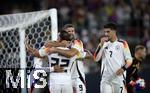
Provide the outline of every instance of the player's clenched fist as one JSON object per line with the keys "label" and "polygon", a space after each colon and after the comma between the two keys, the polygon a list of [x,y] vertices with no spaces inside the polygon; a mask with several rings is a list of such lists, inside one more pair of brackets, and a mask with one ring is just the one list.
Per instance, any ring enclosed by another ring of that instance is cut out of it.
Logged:
{"label": "player's clenched fist", "polygon": [[100,41],[101,41],[99,45],[101,46],[105,43],[104,42],[108,41],[108,37],[105,36],[101,38]]}
{"label": "player's clenched fist", "polygon": [[31,48],[31,46],[29,44],[29,39],[26,38],[24,44],[25,42],[25,46],[28,53],[29,52],[31,55],[34,51],[35,53],[35,49]]}
{"label": "player's clenched fist", "polygon": [[115,73],[119,76],[122,75],[124,72],[125,71],[121,68]]}

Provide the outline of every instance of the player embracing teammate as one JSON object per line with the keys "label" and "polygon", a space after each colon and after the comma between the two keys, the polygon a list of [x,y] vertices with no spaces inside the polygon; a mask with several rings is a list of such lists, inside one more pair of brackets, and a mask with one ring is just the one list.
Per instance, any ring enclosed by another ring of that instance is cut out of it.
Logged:
{"label": "player embracing teammate", "polygon": [[[66,58],[70,58],[74,56],[76,56],[76,60],[73,60],[75,61],[70,64],[72,64],[71,67],[71,74],[72,82],[71,80],[72,85],[70,85],[71,88],[72,86],[74,90],[72,90],[76,93],[86,93],[85,80],[85,78],[83,64],[79,59],[90,58],[92,59],[92,57],[89,52],[85,52],[83,48],[83,44],[81,40],[74,38],[75,36],[75,29],[73,25],[72,24],[68,24],[64,26],[62,30],[63,31],[67,32],[67,33],[73,37],[70,38],[72,38],[69,43],[67,42],[59,42],[60,38],[58,41],[47,41],[44,46],[45,48],[46,46],[45,50],[49,51],[49,52],[57,54],[57,58],[60,55]],[[69,87],[65,86],[63,87],[65,88],[60,89],[56,89],[58,88],[57,86],[53,87],[51,86],[54,85],[54,84],[52,84],[51,83],[50,88],[51,93],[71,93],[73,92],[69,91],[68,92],[64,90],[64,91],[62,90]],[[53,58],[53,60],[51,59],[48,60],[52,62],[52,64],[50,68],[52,70],[56,70],[53,67],[56,65],[58,65],[62,67],[60,64],[56,64],[58,60]],[[41,52],[41,48],[39,52],[38,51],[34,51],[36,55],[33,56],[39,57],[43,56],[43,53],[46,54],[43,52]],[[50,82],[54,81],[52,80],[51,79],[52,78],[53,79],[55,78],[51,77],[52,76],[53,76],[53,72],[51,71],[50,75]],[[64,47],[68,48],[64,50],[65,49],[59,48],[57,47]],[[65,62],[66,64],[66,61],[64,62],[64,60],[62,63],[63,67]],[[56,81],[55,83],[56,85],[56,82],[58,82],[58,80],[54,80]],[[58,67],[59,71],[60,70],[62,69]],[[60,77],[58,77],[56,78],[60,79]],[[56,61],[54,64],[53,61]],[[59,73],[64,73],[62,72],[61,72]],[[64,66],[63,69],[65,68]],[[57,72],[56,74],[58,74]],[[67,62],[68,64],[68,61]]]}
{"label": "player embracing teammate", "polygon": [[[77,39],[76,40],[75,32],[75,27],[71,24],[66,24],[63,28],[63,30],[69,33],[69,34],[74,36],[75,38],[73,39],[72,40],[70,44],[71,44],[70,47],[70,52],[67,52],[60,49],[54,49],[56,50],[55,52],[66,57],[68,57],[72,56],[77,55],[77,61],[76,59],[75,61],[72,65],[71,74],[72,81],[72,85],[74,93],[86,93],[85,77],[83,64],[81,60],[78,60],[79,59],[92,59],[92,56],[90,52],[88,51],[84,51],[83,44],[81,40]],[[48,44],[51,42],[47,42],[47,46],[51,46]],[[58,44],[59,46],[59,43]]]}

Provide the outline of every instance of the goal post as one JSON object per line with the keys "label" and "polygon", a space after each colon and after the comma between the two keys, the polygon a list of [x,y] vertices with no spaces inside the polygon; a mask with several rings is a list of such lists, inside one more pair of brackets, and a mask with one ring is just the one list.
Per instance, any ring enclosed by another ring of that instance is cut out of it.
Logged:
{"label": "goal post", "polygon": [[58,34],[57,36],[58,30],[58,26],[57,13],[56,9],[53,9],[49,11],[49,13],[51,17],[51,24],[53,24],[51,28],[51,31],[54,31],[52,32],[52,36],[51,40],[57,40],[58,36],[57,38]]}
{"label": "goal post", "polygon": [[[24,42],[26,37],[28,38],[32,47],[38,49],[42,46],[46,40],[57,40],[58,27],[57,16],[57,10],[55,9],[49,9],[51,10],[47,10],[34,12],[20,13],[16,14],[4,15],[0,16],[0,70],[1,68],[0,72],[1,74],[1,70],[6,69],[17,69],[15,68],[25,69],[26,67],[30,68],[32,65],[30,64],[33,64],[33,56],[29,55],[26,51]],[[16,72],[17,74],[17,70],[13,70],[12,72],[13,76]],[[23,90],[20,92],[25,93],[26,93],[26,90]],[[3,72],[3,76],[5,77],[6,72]],[[6,78],[1,78],[0,81],[4,81],[2,80]],[[20,75],[25,75],[21,73]],[[5,83],[4,86],[3,88],[5,88]],[[27,85],[25,84],[24,84],[25,86]],[[3,89],[4,91],[6,90],[4,89]]]}

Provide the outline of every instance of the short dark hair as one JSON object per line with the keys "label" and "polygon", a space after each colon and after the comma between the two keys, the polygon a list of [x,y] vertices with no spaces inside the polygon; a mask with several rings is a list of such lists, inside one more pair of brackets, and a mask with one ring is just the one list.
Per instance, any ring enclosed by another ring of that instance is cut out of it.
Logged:
{"label": "short dark hair", "polygon": [[71,35],[63,29],[62,29],[59,34],[60,38],[63,40],[71,41]]}
{"label": "short dark hair", "polygon": [[75,28],[73,24],[67,24],[63,26],[63,30],[64,29],[71,27],[74,27]]}
{"label": "short dark hair", "polygon": [[137,45],[135,48],[135,52],[139,51],[137,50],[142,50],[146,48],[145,46],[141,45]]}
{"label": "short dark hair", "polygon": [[105,23],[104,28],[109,28],[113,30],[117,30],[117,25],[114,23],[111,22],[106,24]]}

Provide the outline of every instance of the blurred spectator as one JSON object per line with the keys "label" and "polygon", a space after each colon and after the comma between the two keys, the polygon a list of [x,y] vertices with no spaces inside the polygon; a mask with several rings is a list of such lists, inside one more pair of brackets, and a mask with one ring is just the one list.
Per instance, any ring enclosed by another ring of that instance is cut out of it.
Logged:
{"label": "blurred spectator", "polygon": [[117,21],[118,19],[117,23],[120,25],[126,25],[124,24],[128,25],[130,21],[130,19],[131,7],[128,5],[122,0],[120,0],[120,1],[117,5],[116,9]]}
{"label": "blurred spectator", "polygon": [[148,55],[150,55],[150,39],[149,39],[146,44],[147,50]]}
{"label": "blurred spectator", "polygon": [[[76,27],[77,33],[79,38],[81,38],[86,46],[84,47],[89,48],[91,48],[92,51],[97,43],[99,43],[94,39],[99,38],[99,35],[102,35],[101,30],[104,24],[108,22],[108,21],[112,21],[118,23],[119,29],[118,28],[119,34],[120,36],[128,39],[128,37],[131,38],[129,43],[132,42],[138,41],[142,38],[143,43],[148,47],[149,45],[148,40],[149,40],[148,36],[147,31],[149,31],[150,19],[150,14],[149,16],[150,11],[149,0],[134,0],[130,1],[126,0],[74,0],[41,0],[28,0],[22,1],[16,0],[14,1],[2,0],[0,4],[1,5],[0,9],[0,13],[3,14],[26,12],[40,10],[45,10],[51,8],[57,8],[60,20],[59,18],[59,26],[61,26],[67,23],[73,23]],[[8,3],[9,7],[5,8]],[[28,5],[28,6],[25,5],[29,4]]]}
{"label": "blurred spectator", "polygon": [[147,54],[150,55],[150,31],[146,29],[145,31],[144,29],[144,34],[142,39],[142,43],[146,46],[147,50]]}

